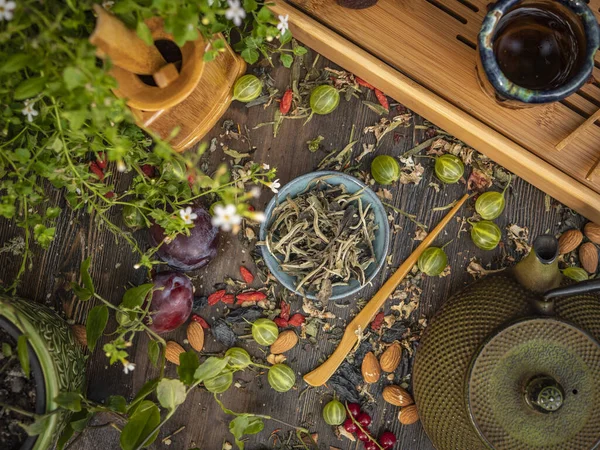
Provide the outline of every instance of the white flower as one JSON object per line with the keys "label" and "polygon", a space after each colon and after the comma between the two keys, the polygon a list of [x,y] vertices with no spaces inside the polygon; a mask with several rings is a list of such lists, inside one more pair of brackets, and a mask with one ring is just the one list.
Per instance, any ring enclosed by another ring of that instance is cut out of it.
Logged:
{"label": "white flower", "polygon": [[127,167],[123,161],[121,160],[120,159],[117,163],[117,170],[120,172],[125,172],[127,168]]}
{"label": "white flower", "polygon": [[0,21],[4,21],[4,20],[8,21],[12,20],[13,16],[14,10],[16,7],[16,3],[13,1],[0,0]]}
{"label": "white flower", "polygon": [[228,20],[232,20],[235,25],[239,27],[242,23],[242,21],[246,16],[246,12],[241,6],[239,0],[228,0],[229,8],[225,11],[225,16]]}
{"label": "white flower", "polygon": [[[29,122],[33,122],[33,118],[39,114],[39,112],[38,111],[34,109],[34,102],[30,100],[25,100],[24,103],[24,107],[22,110],[22,114],[26,116]],[[1,20],[3,14],[2,9],[2,4],[3,0],[0,0],[0,18]]]}
{"label": "white flower", "polygon": [[279,179],[276,179],[276,180],[270,183],[267,183],[267,186],[269,186],[272,192],[276,193],[280,192],[278,190],[281,186],[280,182],[279,184]]}
{"label": "white flower", "polygon": [[280,30],[281,34],[285,34],[285,33],[289,28],[288,22],[289,18],[289,15],[279,15],[278,18],[279,18],[279,22],[276,29]]}
{"label": "white flower", "polygon": [[257,186],[255,186],[250,189],[250,195],[254,198],[259,198],[261,194],[261,188]]}
{"label": "white flower", "polygon": [[192,224],[194,220],[198,217],[196,213],[192,213],[192,208],[190,207],[185,208],[187,209],[181,209],[179,212],[180,217],[184,220],[185,224]]}
{"label": "white flower", "polygon": [[263,163],[262,166],[263,170],[268,170],[270,169],[270,165],[265,163]]}
{"label": "white flower", "polygon": [[237,215],[237,209],[235,205],[229,204],[224,207],[221,205],[216,205],[214,209],[214,215],[212,219],[212,224],[216,227],[220,227],[224,231],[230,231],[233,227],[241,224],[242,218],[238,213]]}
{"label": "white flower", "polygon": [[124,365],[124,373],[127,374],[135,369],[135,364],[129,362],[125,362]]}
{"label": "white flower", "polygon": [[252,216],[252,219],[257,222],[261,223],[265,221],[266,219],[266,217],[264,213],[262,212],[254,212]]}

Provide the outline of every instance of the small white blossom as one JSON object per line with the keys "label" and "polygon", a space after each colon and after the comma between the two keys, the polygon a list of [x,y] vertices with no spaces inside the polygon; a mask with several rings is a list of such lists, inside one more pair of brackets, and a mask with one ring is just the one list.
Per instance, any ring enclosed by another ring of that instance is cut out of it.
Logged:
{"label": "small white blossom", "polygon": [[267,184],[270,188],[272,192],[277,193],[279,192],[279,187],[280,189],[281,185],[279,182],[279,179],[276,179],[276,180],[270,183],[267,183]]}
{"label": "small white blossom", "polygon": [[225,13],[225,17],[229,20],[233,21],[236,26],[240,26],[242,24],[242,20],[246,17],[246,12],[241,6],[239,0],[228,0],[229,7]]}
{"label": "small white blossom", "polygon": [[270,169],[270,165],[265,163],[263,163],[262,166],[263,170],[268,170]]}
{"label": "small white blossom", "polygon": [[264,213],[262,212],[254,212],[252,216],[252,219],[257,222],[261,223],[265,221],[266,219],[266,217]]}
{"label": "small white blossom", "polygon": [[277,29],[280,30],[281,34],[285,34],[285,33],[289,28],[288,22],[289,18],[289,15],[279,15],[278,18],[279,18],[279,22],[277,25]]}
{"label": "small white blossom", "polygon": [[124,365],[124,373],[127,374],[135,369],[135,364],[129,362],[125,362]]}
{"label": "small white blossom", "polygon": [[102,6],[103,8],[108,10],[112,8],[113,5],[114,7],[114,1],[110,0],[106,0],[102,2]]}
{"label": "small white blossom", "polygon": [[220,227],[224,231],[230,231],[233,227],[241,224],[242,218],[237,212],[237,209],[235,205],[229,204],[224,207],[221,205],[216,205],[214,209],[214,215],[212,219],[212,224],[216,227]]}
{"label": "small white blossom", "polygon": [[0,21],[4,21],[4,20],[8,21],[12,20],[14,12],[14,10],[16,7],[16,3],[13,1],[0,0]]}
{"label": "small white blossom", "polygon": [[261,188],[257,186],[255,186],[250,189],[250,195],[254,198],[259,198],[261,194]]}
{"label": "small white blossom", "polygon": [[[39,114],[39,112],[38,111],[34,109],[34,102],[30,100],[25,100],[24,103],[24,107],[22,110],[22,114],[26,116],[29,122],[33,122],[33,118]],[[1,2],[4,0],[0,0],[0,19],[2,16]]]}
{"label": "small white blossom", "polygon": [[121,160],[120,159],[117,163],[117,170],[120,172],[125,172],[127,167],[126,167],[125,163]]}
{"label": "small white blossom", "polygon": [[185,224],[192,224],[194,220],[198,217],[196,213],[192,213],[192,208],[190,207],[185,208],[187,209],[181,209],[179,212],[180,217],[184,220]]}

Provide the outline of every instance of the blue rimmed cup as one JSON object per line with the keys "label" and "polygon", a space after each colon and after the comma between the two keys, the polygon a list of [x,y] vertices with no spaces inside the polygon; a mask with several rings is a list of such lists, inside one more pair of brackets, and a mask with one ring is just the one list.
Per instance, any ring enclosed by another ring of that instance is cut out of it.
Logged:
{"label": "blue rimmed cup", "polygon": [[491,6],[484,20],[478,37],[477,60],[477,74],[483,90],[503,106],[519,108],[560,101],[575,92],[590,79],[594,66],[594,57],[600,43],[600,30],[594,14],[583,0],[501,0]]}
{"label": "blue rimmed cup", "polygon": [[[299,176],[282,187],[279,191],[278,195],[272,198],[265,211],[266,219],[261,226],[259,234],[260,240],[265,242],[269,228],[274,219],[273,215],[275,208],[289,196],[293,198],[316,187],[319,181],[323,181],[333,186],[344,185],[348,193],[353,194],[362,190],[361,199],[366,204],[370,204],[375,216],[375,223],[377,227],[373,244],[375,255],[375,260],[365,271],[365,285],[361,284],[357,279],[351,279],[347,285],[334,286],[330,300],[337,300],[355,294],[372,281],[385,263],[389,246],[390,234],[386,211],[380,200],[371,189],[354,177],[340,172],[330,171],[318,171]],[[268,268],[281,284],[289,290],[310,299],[316,299],[316,292],[299,292],[296,288],[298,280],[284,272],[281,268],[279,259],[270,252],[266,245],[262,245],[261,248],[263,257]]]}

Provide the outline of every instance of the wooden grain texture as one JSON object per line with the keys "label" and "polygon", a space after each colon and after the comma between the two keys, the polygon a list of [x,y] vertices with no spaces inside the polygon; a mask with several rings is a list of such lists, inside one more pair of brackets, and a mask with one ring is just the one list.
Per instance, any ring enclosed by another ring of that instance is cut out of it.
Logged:
{"label": "wooden grain texture", "polygon": [[[594,103],[599,101],[597,86],[587,87],[564,102],[520,110],[511,110],[500,106],[480,90],[475,71],[475,54],[473,44],[486,8],[483,2],[472,2],[471,9],[457,0],[436,1],[417,0],[407,1],[381,0],[373,7],[362,10],[343,9],[336,2],[324,0],[291,0],[301,9],[308,12],[314,19],[308,18],[297,9],[281,0],[273,10],[278,14],[289,14],[292,31],[314,48],[339,64],[357,73],[432,121],[446,129],[537,186],[593,219],[600,219],[600,180],[585,177],[600,155],[599,145],[600,128],[595,126],[587,128],[564,154],[555,150],[555,145],[574,130],[598,108]],[[463,14],[454,13],[459,8]]]}
{"label": "wooden grain texture", "polygon": [[[67,309],[75,322],[81,323],[94,302],[78,303],[64,288],[65,282],[77,279],[79,264],[88,256],[92,256],[92,275],[99,292],[114,303],[119,302],[126,286],[145,282],[145,272],[133,268],[137,260],[124,243],[116,241],[108,231],[98,227],[93,216],[69,210],[60,194],[55,192],[54,198],[64,209],[57,225],[56,239],[47,252],[34,247],[33,269],[27,272],[19,289],[19,295],[53,306],[58,310]],[[236,101],[207,137],[222,142],[220,126],[225,119],[231,119],[250,129],[250,137],[257,148],[253,159],[278,168],[278,176],[283,183],[313,170],[328,151],[343,148],[348,142],[353,124],[360,130],[379,121],[377,115],[355,99],[349,102],[342,100],[338,109],[330,115],[315,117],[304,127],[300,121],[285,121],[276,139],[268,126],[252,130],[255,125],[272,120],[274,108],[264,109],[260,106],[249,109]],[[236,376],[242,387],[233,388],[222,396],[222,400],[233,410],[269,414],[290,423],[302,424],[319,433],[320,449],[328,450],[330,445],[342,449],[359,450],[364,446],[337,439],[321,418],[321,408],[331,397],[331,390],[326,388],[311,389],[298,398],[300,392],[307,388],[300,377],[318,365],[318,359],[333,352],[334,344],[320,338],[317,350],[300,343],[288,353],[288,361],[298,374],[297,390],[278,395],[269,388],[264,376],[249,371]],[[196,446],[203,450],[220,450],[224,440],[233,441],[228,430],[229,417],[222,414],[211,395],[198,388],[164,428],[152,450],[186,450]],[[497,262],[505,251],[515,256],[510,245],[491,252],[478,251],[465,232],[458,237],[459,223],[453,220],[435,245],[451,242],[446,248],[452,268],[451,274],[443,278],[426,278],[419,312],[430,318],[450,293],[455,292],[472,279],[465,269],[471,257],[477,256],[485,264]],[[88,361],[88,396],[98,402],[115,393],[130,397],[148,379],[158,374],[146,357],[146,338],[139,338],[131,350],[136,368],[132,374],[126,376],[119,366],[110,366],[101,350],[97,350]],[[562,217],[555,208],[545,209],[545,194],[519,178],[508,193],[506,211],[497,221],[503,230],[510,222],[529,227],[532,237],[539,233],[560,231]],[[389,188],[393,196],[392,204],[418,216],[419,220],[430,225],[438,223],[447,211],[431,211],[435,207],[446,205],[464,194],[465,188],[461,183],[443,188],[439,193],[427,186],[434,170],[429,160],[422,160],[426,170],[424,179],[419,186],[395,184]],[[253,268],[249,252],[236,237],[224,234],[221,240],[218,256],[204,269],[191,273],[198,296],[211,293],[214,283],[221,282],[226,275],[237,277],[239,264]],[[373,412],[373,432],[389,429],[397,434],[400,444],[395,448],[407,450],[433,450],[432,446],[419,424],[402,427],[396,420],[397,408],[379,401]],[[373,283],[358,294],[357,298],[371,298],[382,284],[418,244],[413,239],[416,226],[402,217],[395,221],[403,230],[391,236],[392,265],[382,270]],[[397,128],[397,137],[387,136],[376,153],[365,158],[363,167],[368,168],[371,159],[378,154],[400,155],[424,139],[423,130],[414,128],[424,120],[416,115],[409,128]],[[88,431],[70,450],[118,450],[118,433],[109,427]],[[18,260],[6,253],[0,253],[0,281],[9,282],[17,271]],[[269,433],[281,425],[267,423],[265,430],[248,441],[246,448],[250,450],[269,448]],[[15,226],[2,219],[0,223],[0,244],[21,233]],[[329,307],[340,318],[333,323],[342,327],[352,315],[353,308]],[[280,69],[273,72],[277,87],[282,90],[289,86],[289,70]],[[323,150],[313,154],[307,150],[306,141],[324,135]],[[225,350],[207,332],[205,352],[217,352]],[[187,334],[183,327],[164,337],[183,343]],[[210,155],[212,168],[222,161],[228,160],[219,148]],[[173,437],[171,446],[160,443],[162,439],[185,424],[185,430]],[[273,195],[265,190],[254,206],[262,209]],[[220,315],[219,307],[202,313],[210,323]],[[257,347],[242,343],[254,356],[265,356]],[[225,142],[238,151],[246,150],[240,143]],[[459,215],[469,215],[473,212],[471,202]],[[144,231],[134,235],[142,243],[147,242]],[[360,143],[373,141],[373,137],[360,134]],[[292,306],[292,313],[300,309],[300,300],[296,299]],[[175,376],[175,366],[167,368],[167,376]],[[113,211],[111,216],[120,223],[120,211]],[[321,59],[320,67],[332,64]],[[122,181],[116,190],[126,189]],[[369,93],[368,100],[375,102],[373,94]],[[104,337],[98,348],[108,340]]]}

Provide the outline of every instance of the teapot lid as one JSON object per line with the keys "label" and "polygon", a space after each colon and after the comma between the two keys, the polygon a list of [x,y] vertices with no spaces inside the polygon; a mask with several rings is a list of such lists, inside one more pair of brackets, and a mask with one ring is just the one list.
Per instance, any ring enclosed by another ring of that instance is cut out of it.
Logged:
{"label": "teapot lid", "polygon": [[466,397],[470,419],[483,441],[493,448],[518,449],[543,448],[547,449],[594,448],[599,444],[600,411],[598,407],[600,380],[600,346],[596,340],[585,332],[566,322],[551,317],[541,317],[521,320],[511,324],[492,336],[481,348],[473,359],[466,380]]}

